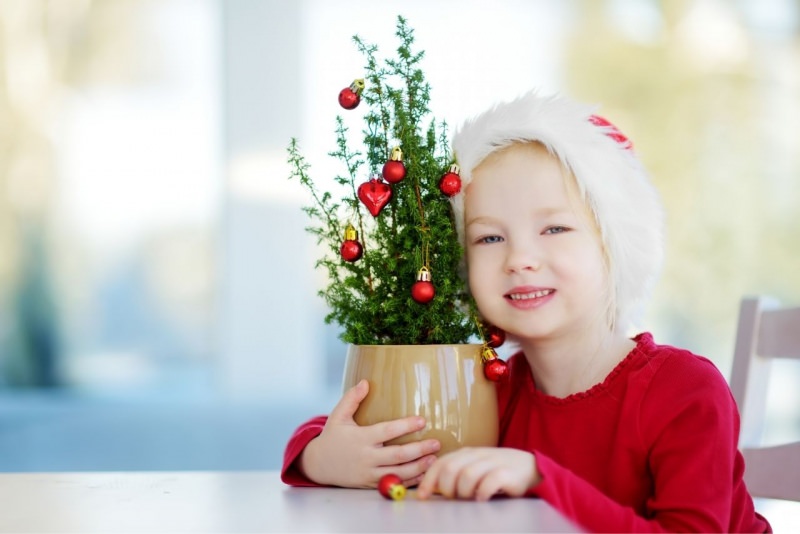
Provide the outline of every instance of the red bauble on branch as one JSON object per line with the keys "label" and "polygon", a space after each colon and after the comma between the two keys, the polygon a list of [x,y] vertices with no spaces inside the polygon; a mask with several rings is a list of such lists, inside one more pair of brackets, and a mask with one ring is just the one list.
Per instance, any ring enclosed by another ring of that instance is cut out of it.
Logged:
{"label": "red bauble on branch", "polygon": [[411,296],[417,303],[426,304],[430,302],[435,297],[435,288],[431,281],[431,274],[427,267],[423,267],[418,271],[417,280],[412,286],[411,291]]}
{"label": "red bauble on branch", "polygon": [[494,348],[500,347],[505,341],[505,332],[498,327],[491,325],[487,328],[486,337],[486,343],[489,347]]}
{"label": "red bauble on branch", "polygon": [[450,168],[448,172],[443,175],[439,182],[439,188],[446,196],[451,197],[460,192],[462,183],[459,174],[460,170],[458,165],[453,164]]}
{"label": "red bauble on branch", "polygon": [[400,182],[405,178],[407,171],[402,159],[402,150],[398,147],[394,147],[391,154],[390,160],[385,163],[382,170],[382,177],[388,182],[392,184]]}
{"label": "red bauble on branch", "polygon": [[341,90],[338,97],[339,104],[345,109],[350,110],[354,109],[359,105],[362,91],[364,90],[365,85],[363,79],[355,79],[351,85]]}
{"label": "red bauble on branch", "polygon": [[341,256],[345,261],[354,262],[360,259],[363,254],[363,248],[361,244],[358,240],[358,234],[354,227],[350,224],[348,224],[345,230],[345,239],[341,246],[340,251]]}
{"label": "red bauble on branch", "polygon": [[380,212],[383,208],[392,198],[392,191],[389,185],[378,178],[372,178],[367,182],[363,183],[358,187],[357,192],[358,198],[367,208],[374,217],[377,217]]}
{"label": "red bauble on branch", "polygon": [[483,369],[485,377],[489,380],[496,382],[505,379],[508,374],[508,367],[505,361],[499,358],[493,348],[487,346],[482,351]]}

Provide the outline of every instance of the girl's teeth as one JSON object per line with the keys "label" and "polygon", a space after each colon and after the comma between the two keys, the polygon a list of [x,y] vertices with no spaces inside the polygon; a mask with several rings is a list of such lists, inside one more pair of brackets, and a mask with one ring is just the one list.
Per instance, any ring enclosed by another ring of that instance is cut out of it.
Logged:
{"label": "girl's teeth", "polygon": [[524,300],[529,299],[540,298],[550,294],[554,290],[550,289],[524,293],[511,294],[509,295],[512,300]]}

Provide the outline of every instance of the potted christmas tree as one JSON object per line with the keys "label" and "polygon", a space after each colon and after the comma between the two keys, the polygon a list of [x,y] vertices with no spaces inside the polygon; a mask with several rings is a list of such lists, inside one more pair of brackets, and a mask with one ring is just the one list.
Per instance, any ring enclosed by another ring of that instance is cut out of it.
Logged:
{"label": "potted christmas tree", "polygon": [[[414,35],[404,18],[398,17],[396,34],[400,41],[396,58],[378,61],[376,48],[355,35],[354,42],[366,60],[365,74],[340,91],[338,98],[346,117],[336,117],[336,150],[329,154],[343,164],[344,172],[322,188],[315,183],[295,138],[288,147],[292,174],[308,191],[313,202],[303,209],[314,223],[307,228],[326,252],[316,263],[327,273],[328,284],[320,293],[330,310],[325,320],[342,326],[341,338],[349,344],[343,387],[349,387],[366,377],[370,383],[370,392],[355,416],[360,425],[416,414],[424,416],[429,424],[425,430],[398,442],[436,436],[442,443],[442,453],[464,444],[494,445],[497,434],[496,398],[492,381],[504,377],[505,364],[492,349],[503,341],[499,332],[481,326],[460,274],[462,251],[454,226],[448,197],[460,192],[459,172],[448,150],[447,126],[429,117],[430,88],[419,65],[424,52],[413,52]],[[361,118],[362,147],[352,149],[351,128]],[[341,194],[332,193],[327,185],[335,185]]]}

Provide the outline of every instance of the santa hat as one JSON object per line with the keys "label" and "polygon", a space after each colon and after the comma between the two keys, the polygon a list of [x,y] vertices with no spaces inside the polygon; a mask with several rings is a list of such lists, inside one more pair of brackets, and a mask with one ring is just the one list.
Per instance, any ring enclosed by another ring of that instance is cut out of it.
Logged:
{"label": "santa hat", "polygon": [[609,264],[611,289],[610,318],[615,326],[624,330],[637,319],[657,277],[663,258],[663,213],[658,194],[650,182],[646,172],[633,152],[631,143],[610,123],[594,114],[593,107],[571,101],[562,97],[541,97],[534,91],[512,101],[499,104],[463,124],[454,134],[452,143],[462,182],[462,192],[451,198],[459,238],[464,244],[464,193],[468,188],[474,169],[491,153],[520,142],[538,142],[547,148],[574,176],[581,194],[595,217]]}

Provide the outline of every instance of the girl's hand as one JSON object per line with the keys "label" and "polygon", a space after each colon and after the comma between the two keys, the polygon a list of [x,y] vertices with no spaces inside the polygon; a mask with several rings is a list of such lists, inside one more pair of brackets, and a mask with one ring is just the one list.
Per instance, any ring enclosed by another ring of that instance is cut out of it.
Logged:
{"label": "girl's hand", "polygon": [[359,488],[375,488],[383,475],[393,473],[399,476],[407,487],[418,484],[425,472],[436,458],[435,454],[440,448],[439,440],[431,439],[400,445],[383,446],[384,442],[423,429],[426,423],[423,417],[409,417],[362,427],[355,422],[354,414],[369,391],[369,383],[363,380],[346,392],[331,413],[321,434],[307,445],[299,459],[299,469],[311,480],[319,484]]}
{"label": "girl's hand", "polygon": [[417,493],[418,498],[425,499],[437,492],[448,498],[474,499],[481,501],[490,499],[494,495],[502,494],[514,497],[521,497],[532,487],[540,483],[541,477],[536,466],[535,457],[532,453],[516,449],[504,448],[480,447],[482,448],[463,448],[440,457],[428,470],[418,488]]}

